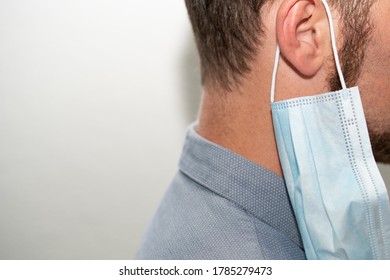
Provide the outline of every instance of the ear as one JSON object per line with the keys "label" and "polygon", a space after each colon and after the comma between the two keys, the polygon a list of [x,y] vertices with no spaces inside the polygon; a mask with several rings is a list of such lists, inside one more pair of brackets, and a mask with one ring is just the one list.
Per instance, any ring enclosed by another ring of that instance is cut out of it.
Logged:
{"label": "ear", "polygon": [[321,0],[284,0],[279,8],[277,16],[276,25],[277,38],[281,51],[282,55],[302,76],[311,77],[315,75],[322,67],[326,53],[326,46],[330,39],[327,17]]}

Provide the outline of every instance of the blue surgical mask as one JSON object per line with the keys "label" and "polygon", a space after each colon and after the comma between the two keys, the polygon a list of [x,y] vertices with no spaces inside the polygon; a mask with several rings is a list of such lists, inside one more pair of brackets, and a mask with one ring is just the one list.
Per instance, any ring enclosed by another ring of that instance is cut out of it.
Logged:
{"label": "blue surgical mask", "polygon": [[279,155],[289,195],[296,217],[308,259],[390,259],[390,210],[388,194],[373,155],[358,87],[347,89],[339,62],[332,19],[329,7],[326,1],[322,0],[326,10],[330,24],[332,44],[336,66],[342,86],[342,90],[313,96],[274,102],[276,76],[280,53],[279,47],[277,47],[271,93],[271,102],[273,121]]}

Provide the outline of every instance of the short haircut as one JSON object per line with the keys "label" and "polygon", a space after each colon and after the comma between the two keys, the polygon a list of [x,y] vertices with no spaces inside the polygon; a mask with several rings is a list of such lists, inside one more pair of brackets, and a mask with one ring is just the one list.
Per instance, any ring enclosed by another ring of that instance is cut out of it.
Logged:
{"label": "short haircut", "polygon": [[[265,5],[272,4],[275,0],[185,0],[189,16],[193,29],[197,46],[201,61],[202,83],[221,87],[226,91],[230,91],[237,86],[245,75],[251,72],[253,62],[257,53],[257,49],[261,44],[261,39],[264,33],[261,23],[261,15]],[[369,39],[371,32],[371,25],[369,13],[373,0],[329,0],[330,4],[339,10],[343,20],[343,29],[344,41],[340,53],[341,60],[347,83],[355,83],[360,73],[360,66],[364,57],[364,47]],[[331,75],[328,80],[332,89],[340,86],[337,76]]]}

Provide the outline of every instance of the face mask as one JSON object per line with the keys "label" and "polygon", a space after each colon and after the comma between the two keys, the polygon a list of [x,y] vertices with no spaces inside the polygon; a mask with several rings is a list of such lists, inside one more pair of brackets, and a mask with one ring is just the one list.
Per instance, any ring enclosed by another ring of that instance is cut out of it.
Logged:
{"label": "face mask", "polygon": [[296,217],[308,259],[390,259],[390,207],[386,188],[373,156],[358,87],[347,88],[342,73],[336,47],[333,23],[329,7],[326,1],[322,0],[326,10],[330,24],[332,44],[336,65],[343,89],[339,91],[308,97],[297,98],[278,102],[274,102],[276,76],[280,52],[279,47],[277,48],[271,93],[271,104],[274,127],[280,159],[289,195]]}

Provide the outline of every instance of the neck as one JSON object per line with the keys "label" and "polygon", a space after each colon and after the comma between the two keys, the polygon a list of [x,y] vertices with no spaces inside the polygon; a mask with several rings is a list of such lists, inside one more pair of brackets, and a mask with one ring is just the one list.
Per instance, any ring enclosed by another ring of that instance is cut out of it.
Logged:
{"label": "neck", "polygon": [[[282,172],[277,151],[272,121],[272,117],[270,108],[269,91],[261,90],[261,85],[255,83],[238,91],[223,93],[205,88],[202,104],[199,117],[198,133],[207,139],[236,153],[282,176]],[[264,89],[269,87],[268,82]]]}

